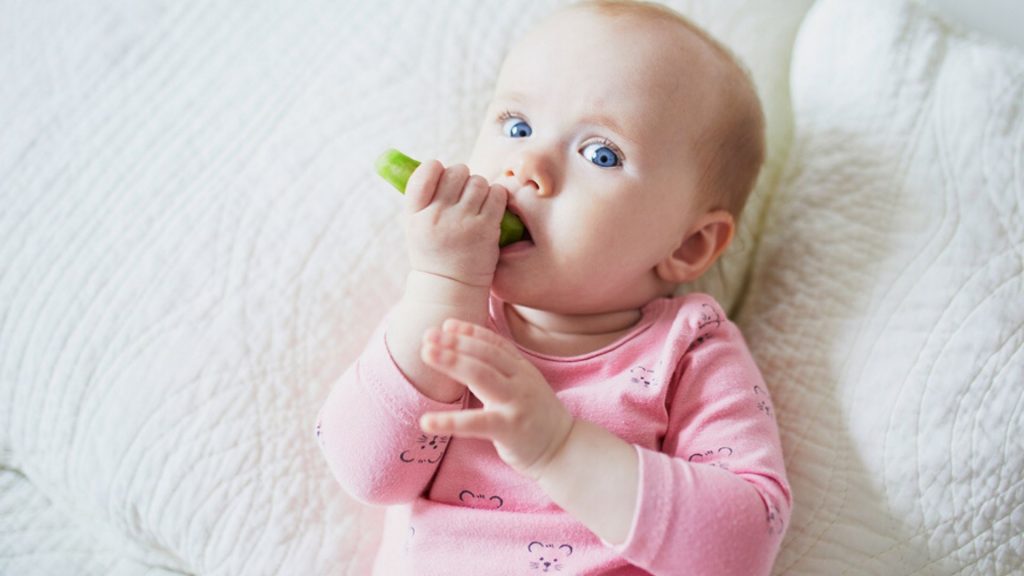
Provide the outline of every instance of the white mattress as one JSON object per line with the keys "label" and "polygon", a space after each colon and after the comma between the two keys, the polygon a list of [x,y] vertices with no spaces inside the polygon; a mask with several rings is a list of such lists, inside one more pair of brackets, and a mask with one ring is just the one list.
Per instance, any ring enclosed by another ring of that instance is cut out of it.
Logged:
{"label": "white mattress", "polygon": [[[365,574],[379,538],[381,510],[355,505],[333,482],[312,439],[313,419],[329,388],[400,292],[405,267],[395,194],[370,171],[374,156],[389,145],[451,162],[465,159],[505,48],[522,26],[563,2],[213,3],[209,2],[23,3],[0,8],[0,361],[0,574]],[[670,2],[723,38],[750,64],[769,119],[770,158],[734,248],[696,289],[711,291],[737,313],[774,392],[796,501],[796,513],[777,565],[779,574],[1004,574],[1018,570],[1024,557],[1022,495],[1022,186],[1021,54],[1001,45],[959,34],[897,1],[820,0],[792,50],[792,42],[811,0],[695,0]],[[791,61],[796,124],[789,99]]]}

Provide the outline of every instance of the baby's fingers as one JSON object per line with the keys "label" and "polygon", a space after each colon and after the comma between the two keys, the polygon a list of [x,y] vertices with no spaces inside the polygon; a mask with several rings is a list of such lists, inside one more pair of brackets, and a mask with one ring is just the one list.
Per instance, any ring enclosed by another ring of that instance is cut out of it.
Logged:
{"label": "baby's fingers", "polygon": [[456,164],[445,169],[439,180],[435,197],[435,201],[440,202],[446,206],[452,205],[459,201],[463,190],[470,176],[469,168],[463,164]]}
{"label": "baby's fingers", "polygon": [[464,205],[467,215],[474,215],[478,214],[490,195],[490,185],[482,176],[476,175],[472,175],[467,180],[459,202]]}
{"label": "baby's fingers", "polygon": [[431,352],[435,349],[442,351],[446,350],[473,358],[489,366],[498,372],[500,376],[507,377],[514,376],[521,367],[517,361],[517,357],[498,347],[493,343],[485,339],[475,337],[467,333],[458,333],[449,329],[441,330],[432,328],[425,331],[423,338],[425,346],[431,347]]}
{"label": "baby's fingers", "polygon": [[468,387],[472,393],[486,405],[492,405],[506,402],[511,398],[507,383],[507,378],[490,363],[470,355],[463,351],[445,347],[432,342],[425,342],[421,348],[421,359],[432,368]]}
{"label": "baby's fingers", "polygon": [[509,192],[503,186],[496,184],[492,184],[489,188],[489,193],[480,208],[480,213],[489,218],[500,218],[507,206]]}
{"label": "baby's fingers", "polygon": [[448,318],[442,324],[442,330],[449,333],[466,336],[479,339],[496,348],[501,351],[508,360],[502,364],[516,363],[520,357],[519,352],[512,343],[498,334],[491,330],[482,326],[455,318]]}
{"label": "baby's fingers", "polygon": [[479,409],[473,410],[434,412],[424,414],[420,420],[420,426],[423,431],[430,434],[445,435],[453,434],[459,436],[486,439],[494,439],[501,431],[503,424],[501,415],[493,411]]}
{"label": "baby's fingers", "polygon": [[445,171],[443,166],[438,160],[430,160],[417,167],[409,178],[406,188],[406,207],[408,212],[413,213],[420,211],[431,203],[439,184],[442,175]]}

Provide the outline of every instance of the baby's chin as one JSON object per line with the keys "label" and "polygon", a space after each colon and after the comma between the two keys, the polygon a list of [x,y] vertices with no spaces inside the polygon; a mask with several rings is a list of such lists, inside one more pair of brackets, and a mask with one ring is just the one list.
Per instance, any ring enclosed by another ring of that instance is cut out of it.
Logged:
{"label": "baby's chin", "polygon": [[548,275],[524,272],[520,270],[516,270],[515,266],[504,266],[499,262],[491,288],[492,294],[502,301],[512,304],[545,311],[563,313],[576,313],[572,311],[565,311],[566,303],[574,300],[564,286],[560,287],[556,282],[552,281]]}
{"label": "baby's chin", "polygon": [[579,291],[560,283],[542,281],[538,282],[516,274],[510,270],[503,270],[499,264],[491,289],[492,294],[499,299],[510,304],[557,314],[578,315],[598,314],[617,311],[619,303],[614,302],[590,301],[594,299],[581,299]]}
{"label": "baby's chin", "polygon": [[491,287],[492,294],[501,300],[509,303],[523,306],[544,308],[542,296],[548,287],[531,286],[523,278],[524,274],[518,273],[510,267],[499,262]]}
{"label": "baby's chin", "polygon": [[626,289],[601,291],[594,286],[584,287],[573,284],[564,278],[559,279],[547,274],[517,270],[514,265],[503,265],[500,261],[491,286],[491,293],[500,300],[512,304],[559,314],[582,315],[604,314],[639,309],[651,301],[663,297],[671,297],[672,291],[649,279],[638,279]]}

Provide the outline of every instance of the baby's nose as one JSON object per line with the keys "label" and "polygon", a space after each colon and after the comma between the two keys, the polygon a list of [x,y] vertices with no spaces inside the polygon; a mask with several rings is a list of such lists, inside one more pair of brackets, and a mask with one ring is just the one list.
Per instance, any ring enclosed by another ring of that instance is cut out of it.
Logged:
{"label": "baby's nose", "polygon": [[511,191],[526,188],[532,188],[541,197],[548,195],[548,191],[542,187],[535,178],[527,177],[519,177],[523,170],[517,171],[509,169],[504,172],[504,177],[513,179],[518,185],[509,187]]}
{"label": "baby's nose", "polygon": [[541,153],[522,152],[510,167],[506,168],[503,175],[508,178],[513,178],[522,187],[533,187],[539,197],[552,196],[554,183],[551,167]]}
{"label": "baby's nose", "polygon": [[525,183],[514,179],[513,184],[506,186],[512,196],[523,194],[535,193],[539,196],[544,196],[549,195],[544,191],[542,191],[539,185],[535,181],[531,180],[526,181]]}

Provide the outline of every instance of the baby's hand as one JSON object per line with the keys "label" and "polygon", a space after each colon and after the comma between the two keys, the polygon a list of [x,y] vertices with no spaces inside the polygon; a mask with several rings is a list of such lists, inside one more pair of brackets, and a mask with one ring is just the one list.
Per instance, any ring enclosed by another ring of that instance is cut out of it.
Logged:
{"label": "baby's hand", "polygon": [[503,461],[518,472],[536,480],[543,475],[544,469],[565,443],[573,426],[574,418],[557,397],[543,376],[511,343],[492,331],[478,325],[450,319],[445,321],[441,330],[433,329],[425,333],[421,356],[426,364],[468,387],[484,405],[483,409],[427,413],[420,419],[421,428],[429,434],[448,435],[488,439],[492,442]]}
{"label": "baby's hand", "polygon": [[482,176],[471,176],[467,167],[461,164],[445,168],[436,160],[422,163],[410,177],[406,190],[404,226],[411,267],[415,270],[445,277],[477,287],[490,287],[499,256],[500,223],[508,200],[508,192],[504,187],[489,184]]}

